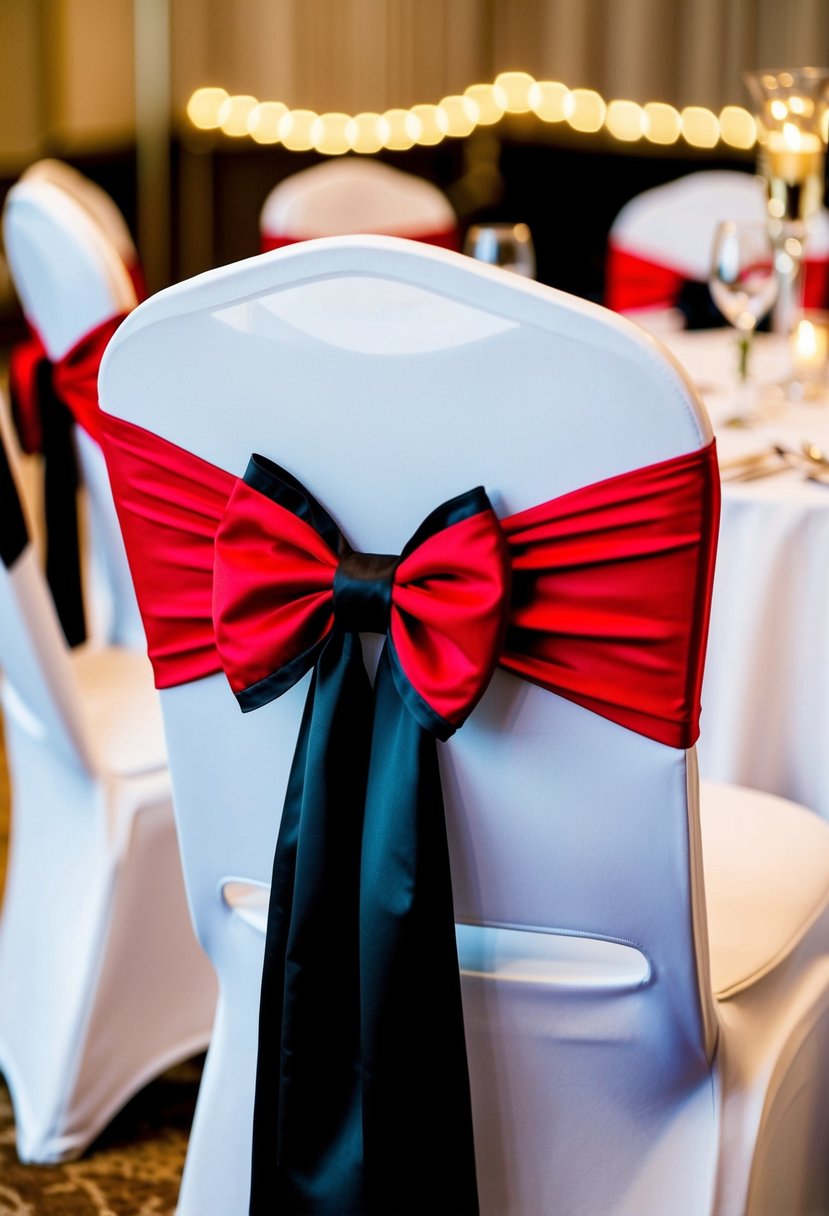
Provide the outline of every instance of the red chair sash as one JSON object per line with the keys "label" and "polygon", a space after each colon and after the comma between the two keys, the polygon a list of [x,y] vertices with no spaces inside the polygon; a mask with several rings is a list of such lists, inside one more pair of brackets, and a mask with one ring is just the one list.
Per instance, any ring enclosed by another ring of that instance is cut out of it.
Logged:
{"label": "red chair sash", "polygon": [[[606,265],[605,300],[608,307],[621,313],[643,309],[668,308],[676,306],[684,283],[697,280],[685,270],[654,259],[642,256],[611,242],[608,248]],[[803,305],[807,308],[825,308],[829,302],[829,258],[807,258],[804,263]]]}
{"label": "red chair sash", "polygon": [[46,538],[46,577],[68,644],[80,644],[86,637],[76,499],[78,473],[73,433],[73,420],[100,442],[100,416],[97,393],[97,376],[104,349],[123,318],[117,315],[100,324],[56,362],[51,362],[36,331],[12,352],[10,366],[10,392],[12,412],[23,451],[44,453],[43,497]]}
{"label": "red chair sash", "polygon": [[13,414],[21,446],[26,453],[33,453],[42,450],[43,436],[42,404],[39,398],[44,365],[50,370],[52,393],[70,412],[77,423],[100,443],[100,435],[97,378],[101,360],[107,345],[126,314],[119,314],[107,319],[84,336],[57,361],[50,361],[41,339],[35,330],[31,329],[29,338],[20,343],[12,350],[10,358],[10,392]]}
{"label": "red chair sash", "polygon": [[[714,444],[704,449],[600,482],[501,521],[512,557],[514,593],[502,666],[629,728],[674,747],[689,747],[698,737],[700,695],[719,510],[719,481]],[[231,474],[134,425],[103,414],[104,447],[158,685],[161,689],[220,671],[212,618],[214,537],[237,479]]]}
{"label": "red chair sash", "polygon": [[[460,235],[456,226],[449,229],[429,232],[397,232],[388,234],[460,252]],[[307,235],[302,236],[268,231],[262,231],[260,238],[260,252],[265,253],[273,250],[282,248],[314,238]],[[322,236],[331,234],[318,234]]]}

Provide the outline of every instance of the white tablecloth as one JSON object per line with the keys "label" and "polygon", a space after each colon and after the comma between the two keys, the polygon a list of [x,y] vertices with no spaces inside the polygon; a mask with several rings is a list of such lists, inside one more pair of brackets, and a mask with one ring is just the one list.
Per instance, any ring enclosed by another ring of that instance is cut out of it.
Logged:
{"label": "white tablecloth", "polygon": [[[703,700],[699,756],[703,777],[745,785],[793,798],[829,819],[829,486],[807,481],[795,468],[756,480],[723,483],[723,506]],[[734,334],[726,330],[672,335],[662,338],[697,383],[715,426],[721,465],[743,454],[759,452],[776,443],[796,451],[807,438],[829,452],[829,393],[817,403],[776,406],[760,424],[744,430],[722,425],[734,412]],[[786,356],[779,339],[759,337],[751,369],[762,383],[786,374]]]}

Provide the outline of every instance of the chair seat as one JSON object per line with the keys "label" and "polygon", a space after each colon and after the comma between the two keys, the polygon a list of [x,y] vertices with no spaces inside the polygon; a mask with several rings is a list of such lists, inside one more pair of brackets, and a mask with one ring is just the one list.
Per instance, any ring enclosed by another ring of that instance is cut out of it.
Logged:
{"label": "chair seat", "polygon": [[702,783],[700,805],[712,988],[718,1001],[728,1000],[768,974],[793,952],[829,901],[829,825],[816,815],[779,797],[743,788]]}
{"label": "chair seat", "polygon": [[72,652],[71,659],[87,714],[91,737],[94,741],[102,769],[118,776],[137,776],[167,768],[167,757],[160,706],[149,661],[145,654],[127,648],[82,646]]}

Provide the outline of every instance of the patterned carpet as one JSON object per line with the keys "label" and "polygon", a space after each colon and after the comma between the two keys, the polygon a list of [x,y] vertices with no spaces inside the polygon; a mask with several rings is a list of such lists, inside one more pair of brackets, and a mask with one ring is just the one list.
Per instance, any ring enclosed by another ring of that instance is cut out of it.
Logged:
{"label": "patterned carpet", "polygon": [[[173,1069],[138,1094],[79,1161],[48,1167],[21,1165],[15,1152],[14,1119],[9,1094],[0,1076],[0,1216],[173,1216],[203,1060],[197,1059]],[[8,844],[9,814],[9,790],[5,756],[0,733],[0,889],[4,878]]]}
{"label": "patterned carpet", "polygon": [[173,1216],[201,1069],[201,1060],[179,1066],[146,1088],[121,1113],[81,1160],[54,1166],[22,1166],[15,1153],[13,1114],[6,1086],[0,1087],[0,1215],[5,1216]]}

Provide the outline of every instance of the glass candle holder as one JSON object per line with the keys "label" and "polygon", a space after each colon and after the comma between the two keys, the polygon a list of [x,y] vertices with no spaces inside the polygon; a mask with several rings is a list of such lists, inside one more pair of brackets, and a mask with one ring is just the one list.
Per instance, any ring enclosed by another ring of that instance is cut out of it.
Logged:
{"label": "glass candle holder", "polygon": [[800,399],[811,400],[824,399],[827,385],[827,369],[829,365],[829,312],[820,310],[804,311],[798,318],[792,337],[792,352],[795,380],[801,391],[792,395]]}
{"label": "glass candle holder", "polygon": [[808,220],[821,206],[824,189],[827,109],[829,105],[829,68],[804,67],[788,69],[766,69],[745,74],[744,79],[755,103],[758,141],[758,169],[767,185],[769,228],[775,247],[775,264],[779,281],[778,303],[774,315],[775,331],[792,334],[802,295],[802,267]]}

